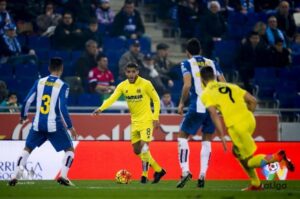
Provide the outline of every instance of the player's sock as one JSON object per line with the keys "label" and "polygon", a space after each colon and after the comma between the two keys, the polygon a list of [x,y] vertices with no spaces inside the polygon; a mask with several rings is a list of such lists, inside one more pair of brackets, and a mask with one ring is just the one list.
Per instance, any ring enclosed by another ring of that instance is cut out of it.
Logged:
{"label": "player's sock", "polygon": [[202,141],[201,156],[201,167],[199,175],[199,179],[201,179],[201,177],[205,177],[207,169],[208,169],[208,165],[211,153],[211,142],[209,141]]}
{"label": "player's sock", "polygon": [[251,181],[251,185],[255,186],[256,187],[260,186],[261,183],[259,179],[255,168],[253,168],[245,167],[240,161],[240,164],[249,177]]}
{"label": "player's sock", "polygon": [[23,151],[21,155],[18,159],[17,161],[17,165],[16,169],[13,174],[12,177],[12,179],[20,178],[20,176],[18,175],[21,171],[22,170],[24,169],[27,162],[27,160],[30,154],[28,151],[24,150]]}
{"label": "player's sock", "polygon": [[152,167],[155,172],[159,172],[163,170],[162,169],[160,165],[155,161],[150,152],[151,151],[148,151],[149,159],[149,163]]}
{"label": "player's sock", "polygon": [[146,177],[147,179],[148,177],[149,163],[142,160],[146,157],[143,157],[142,153],[141,152],[138,156],[141,158],[142,162],[142,176]]}
{"label": "player's sock", "polygon": [[142,161],[142,167],[143,171],[142,176],[148,177],[149,163],[149,158],[150,160],[149,153],[149,149],[148,144],[145,143],[142,148],[140,156]]}
{"label": "player's sock", "polygon": [[178,157],[180,165],[182,172],[182,176],[184,176],[188,174],[189,172],[189,149],[188,140],[184,138],[178,138]]}
{"label": "player's sock", "polygon": [[248,166],[251,168],[257,168],[262,167],[268,164],[273,162],[280,161],[282,160],[282,156],[281,158],[276,152],[275,154],[271,154],[267,155],[263,154],[259,154],[254,156],[250,159],[248,161]]}
{"label": "player's sock", "polygon": [[74,156],[74,152],[72,151],[66,151],[65,155],[62,162],[61,177],[65,178],[66,179],[67,179],[67,175],[70,168],[73,162]]}

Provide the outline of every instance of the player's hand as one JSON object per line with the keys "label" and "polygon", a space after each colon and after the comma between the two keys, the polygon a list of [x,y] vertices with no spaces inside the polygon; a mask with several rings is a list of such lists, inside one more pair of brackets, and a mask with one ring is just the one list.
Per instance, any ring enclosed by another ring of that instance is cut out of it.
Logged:
{"label": "player's hand", "polygon": [[72,136],[74,140],[77,140],[78,135],[74,127],[73,127],[68,130],[71,132],[71,136]]}
{"label": "player's hand", "polygon": [[182,115],[183,114],[184,104],[183,103],[179,103],[178,108],[178,114]]}
{"label": "player's hand", "polygon": [[97,109],[94,110],[92,114],[93,115],[97,115],[101,113],[103,111],[101,110],[97,108]]}
{"label": "player's hand", "polygon": [[155,129],[159,128],[160,125],[158,120],[153,120],[153,126]]}

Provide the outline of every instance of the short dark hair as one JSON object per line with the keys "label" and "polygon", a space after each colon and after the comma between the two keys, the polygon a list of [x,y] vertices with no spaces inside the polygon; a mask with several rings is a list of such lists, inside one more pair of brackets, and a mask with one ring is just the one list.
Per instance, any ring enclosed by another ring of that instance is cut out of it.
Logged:
{"label": "short dark hair", "polygon": [[101,53],[97,55],[96,60],[97,62],[103,58],[107,58],[108,57],[104,54]]}
{"label": "short dark hair", "polygon": [[126,68],[134,68],[138,70],[139,68],[139,67],[136,63],[130,62],[128,64],[127,62]]}
{"label": "short dark hair", "polygon": [[192,55],[196,55],[200,54],[201,49],[201,45],[199,40],[197,38],[193,38],[189,40],[188,39],[186,50]]}
{"label": "short dark hair", "polygon": [[58,57],[54,57],[50,59],[50,63],[49,70],[52,71],[57,71],[61,70],[61,69],[63,66],[63,62],[62,58]]}
{"label": "short dark hair", "polygon": [[206,67],[202,67],[200,71],[201,78],[206,81],[211,80],[215,78],[214,73],[214,71],[212,67],[210,66],[204,66]]}
{"label": "short dark hair", "polygon": [[17,97],[17,93],[15,92],[11,92],[8,94],[8,98],[9,98],[14,95]]}
{"label": "short dark hair", "polygon": [[167,94],[171,95],[171,92],[168,90],[164,90],[162,94],[162,96],[167,95]]}
{"label": "short dark hair", "polygon": [[67,15],[71,15],[72,19],[73,17],[73,13],[71,11],[67,10],[64,12],[63,11],[63,16]]}
{"label": "short dark hair", "polygon": [[248,34],[249,39],[251,36],[259,36],[259,33],[256,31],[250,31],[249,36]]}
{"label": "short dark hair", "polygon": [[169,48],[169,45],[168,45],[164,43],[160,43],[156,46],[156,50],[165,50]]}

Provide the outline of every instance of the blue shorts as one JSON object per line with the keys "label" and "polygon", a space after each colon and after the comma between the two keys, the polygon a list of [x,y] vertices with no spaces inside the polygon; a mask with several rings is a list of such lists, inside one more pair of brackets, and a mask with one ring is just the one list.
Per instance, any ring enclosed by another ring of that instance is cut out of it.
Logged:
{"label": "blue shorts", "polygon": [[31,129],[26,140],[26,147],[27,147],[33,150],[35,147],[39,147],[47,140],[49,140],[57,152],[68,149],[72,147],[73,147],[73,142],[72,144],[71,138],[66,130],[64,129],[57,130],[56,132],[50,132],[52,133],[40,131],[34,131],[32,127]]}
{"label": "blue shorts", "polygon": [[191,112],[187,112],[180,126],[180,130],[188,134],[195,135],[200,127],[202,127],[202,133],[211,134],[213,134],[215,130],[215,128],[208,112],[204,113]]}

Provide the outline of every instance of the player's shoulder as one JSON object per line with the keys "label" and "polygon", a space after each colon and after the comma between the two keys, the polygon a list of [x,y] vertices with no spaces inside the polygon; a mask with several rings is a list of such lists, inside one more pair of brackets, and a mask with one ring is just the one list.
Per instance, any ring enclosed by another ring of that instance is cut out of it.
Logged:
{"label": "player's shoulder", "polygon": [[203,57],[203,59],[205,63],[206,66],[210,66],[214,68],[216,64],[214,63],[217,63],[213,60],[205,57]]}
{"label": "player's shoulder", "polygon": [[151,81],[148,80],[142,77],[139,77],[139,79],[140,83],[147,86],[152,85]]}
{"label": "player's shoulder", "polygon": [[189,59],[186,59],[181,62],[181,67],[185,67],[190,66],[190,62]]}
{"label": "player's shoulder", "polygon": [[127,79],[122,81],[116,86],[120,88],[127,87],[129,85],[129,81]]}
{"label": "player's shoulder", "polygon": [[55,83],[58,83],[56,84],[62,87],[60,88],[65,88],[66,89],[70,87],[70,85],[66,82],[59,78],[58,78]]}
{"label": "player's shoulder", "polygon": [[182,61],[180,66],[181,68],[182,73],[183,75],[187,73],[190,73],[191,69],[191,65],[188,59],[186,59]]}

